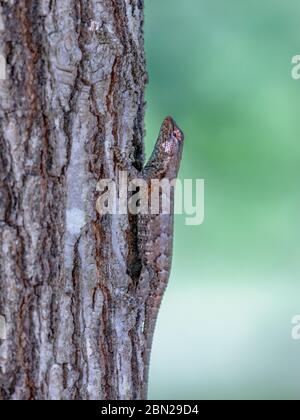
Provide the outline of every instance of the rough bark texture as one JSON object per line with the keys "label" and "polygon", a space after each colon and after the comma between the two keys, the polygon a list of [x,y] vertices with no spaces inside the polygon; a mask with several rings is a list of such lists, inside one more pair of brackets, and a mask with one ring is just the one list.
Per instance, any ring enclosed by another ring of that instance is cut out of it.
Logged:
{"label": "rough bark texture", "polygon": [[0,399],[139,399],[143,393],[143,320],[139,319],[137,302],[131,292],[139,267],[135,265],[137,242],[134,218],[126,216],[99,216],[96,211],[96,183],[101,178],[116,178],[117,171],[114,155],[115,146],[140,171],[143,164],[143,134],[145,71],[143,36],[143,0],[10,0],[0,2],[5,30],[0,36],[0,53],[5,56],[7,64],[7,79],[0,84],[0,315],[5,324],[6,340],[0,339]]}

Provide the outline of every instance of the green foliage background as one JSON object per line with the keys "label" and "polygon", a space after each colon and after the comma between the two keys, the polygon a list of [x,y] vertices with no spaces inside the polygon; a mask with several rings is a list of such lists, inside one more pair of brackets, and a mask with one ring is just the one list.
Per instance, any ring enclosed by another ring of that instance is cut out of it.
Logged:
{"label": "green foliage background", "polygon": [[150,398],[169,399],[300,399],[300,343],[291,339],[291,318],[300,312],[299,170],[300,154],[300,83],[291,78],[291,58],[300,53],[299,32],[300,3],[296,0],[255,0],[239,2],[235,0],[146,0],[146,49],[150,81],[147,92],[147,152],[153,148],[162,119],[170,113],[187,134],[181,178],[204,178],[206,185],[205,209],[206,215],[204,225],[197,227],[186,226],[184,216],[177,217],[173,272],[158,322],[153,353],[150,386]]}

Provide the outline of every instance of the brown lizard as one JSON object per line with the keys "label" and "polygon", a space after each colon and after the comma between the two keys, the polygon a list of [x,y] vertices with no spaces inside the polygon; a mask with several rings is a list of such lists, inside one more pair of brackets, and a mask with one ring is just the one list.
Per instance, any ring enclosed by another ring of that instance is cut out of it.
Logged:
{"label": "brown lizard", "polygon": [[[146,400],[148,391],[148,382],[150,359],[153,337],[157,318],[162,299],[168,283],[171,269],[173,244],[174,204],[174,188],[171,188],[168,199],[170,203],[170,210],[168,214],[163,214],[160,210],[159,214],[138,214],[136,219],[137,227],[138,252],[141,268],[136,287],[136,296],[140,311],[139,319],[143,320],[144,349],[143,354],[143,363],[144,369],[142,398]],[[148,184],[148,196],[151,196],[151,180],[161,181],[165,179],[171,182],[176,179],[179,171],[183,148],[184,135],[175,122],[171,117],[167,117],[162,124],[158,138],[151,157],[143,170],[139,171],[134,167],[115,149],[114,154],[118,164],[122,169],[127,171],[131,179],[143,179]],[[160,200],[162,195],[160,190]]]}
{"label": "brown lizard", "polygon": [[[174,204],[174,190],[172,189],[170,195],[170,213],[166,214],[144,215],[140,214],[138,217],[138,233],[139,249],[141,257],[142,269],[139,286],[144,287],[146,282],[149,289],[145,304],[145,314],[144,333],[145,339],[144,362],[144,384],[143,399],[147,399],[150,358],[153,338],[157,317],[164,293],[167,287],[171,269],[173,244]],[[160,130],[159,136],[153,152],[147,164],[142,172],[143,179],[147,181],[149,191],[151,188],[151,180],[155,179],[159,180],[166,179],[170,181],[176,179],[179,171],[183,148],[184,135],[175,122],[171,117],[167,117],[164,121]]]}

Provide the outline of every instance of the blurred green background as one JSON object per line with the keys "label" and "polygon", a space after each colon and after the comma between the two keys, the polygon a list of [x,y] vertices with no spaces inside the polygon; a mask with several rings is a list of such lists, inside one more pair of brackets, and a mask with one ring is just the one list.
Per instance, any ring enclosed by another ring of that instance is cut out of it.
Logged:
{"label": "blurred green background", "polygon": [[300,5],[299,0],[255,0],[240,2],[233,0],[146,0],[146,21],[145,30],[147,59],[150,81],[147,91],[146,144],[148,155],[156,139],[160,124],[165,116],[171,114],[187,134],[184,157],[180,178],[205,178],[205,223],[198,227],[186,226],[184,216],[177,216],[173,271],[161,311],[155,337],[150,378],[150,399],[300,399],[300,343],[291,339],[291,318],[300,312],[300,228],[299,217],[300,203],[299,180],[300,144],[300,83],[291,78],[291,58],[300,52],[300,34],[299,27]]}

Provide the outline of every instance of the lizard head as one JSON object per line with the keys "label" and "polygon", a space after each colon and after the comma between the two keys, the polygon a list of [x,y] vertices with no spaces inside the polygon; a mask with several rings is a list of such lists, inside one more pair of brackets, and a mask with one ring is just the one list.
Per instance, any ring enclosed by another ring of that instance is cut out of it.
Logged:
{"label": "lizard head", "polygon": [[148,175],[160,178],[165,177],[171,179],[176,179],[179,168],[182,154],[184,139],[184,135],[172,117],[167,117],[163,122],[154,150],[150,159],[145,168],[144,172]]}
{"label": "lizard head", "polygon": [[168,156],[174,157],[182,151],[183,143],[184,139],[184,135],[172,117],[166,117],[162,125],[160,133],[159,146],[163,154],[166,155],[165,158]]}
{"label": "lizard head", "polygon": [[172,117],[167,117],[164,121],[161,128],[159,137],[157,145],[159,149],[159,153],[160,157],[164,163],[165,172],[167,177],[176,177],[178,172],[182,154],[184,139],[184,135]]}

